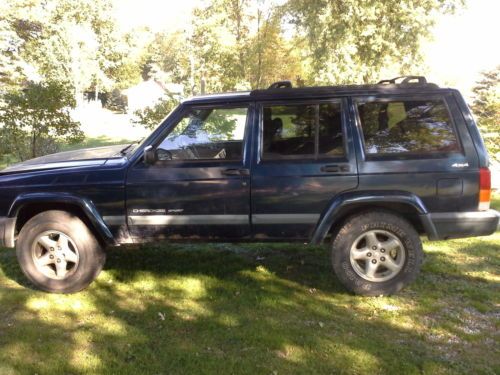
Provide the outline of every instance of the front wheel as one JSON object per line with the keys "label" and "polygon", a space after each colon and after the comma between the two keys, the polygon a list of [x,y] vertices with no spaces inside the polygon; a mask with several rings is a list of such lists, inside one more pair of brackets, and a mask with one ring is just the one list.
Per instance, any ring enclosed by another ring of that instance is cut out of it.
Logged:
{"label": "front wheel", "polygon": [[332,251],[332,262],[335,273],[344,286],[349,290],[357,294],[373,296],[394,294],[415,279],[419,272],[423,258],[422,245],[418,234],[414,228],[408,221],[401,217],[385,211],[372,211],[350,217],[339,230],[333,242]]}
{"label": "front wheel", "polygon": [[29,280],[37,287],[45,291],[57,293],[73,293],[81,290],[88,286],[98,275],[102,269],[105,261],[105,254],[99,243],[84,223],[76,216],[68,212],[52,210],[40,213],[29,220],[21,229],[16,246],[17,257],[22,270]]}

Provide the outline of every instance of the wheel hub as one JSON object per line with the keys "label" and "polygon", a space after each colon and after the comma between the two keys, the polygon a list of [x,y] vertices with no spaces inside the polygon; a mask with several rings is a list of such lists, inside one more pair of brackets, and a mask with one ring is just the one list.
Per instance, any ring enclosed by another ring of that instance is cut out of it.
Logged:
{"label": "wheel hub", "polygon": [[350,262],[355,272],[364,279],[373,282],[380,282],[387,281],[395,277],[402,270],[406,256],[406,251],[402,243],[396,235],[384,230],[369,230],[361,235],[354,241],[350,251]]}
{"label": "wheel hub", "polygon": [[69,236],[59,231],[47,231],[39,235],[33,243],[31,251],[34,264],[37,270],[50,279],[61,280],[66,278],[75,272],[78,266],[80,258],[78,250],[75,244]]}

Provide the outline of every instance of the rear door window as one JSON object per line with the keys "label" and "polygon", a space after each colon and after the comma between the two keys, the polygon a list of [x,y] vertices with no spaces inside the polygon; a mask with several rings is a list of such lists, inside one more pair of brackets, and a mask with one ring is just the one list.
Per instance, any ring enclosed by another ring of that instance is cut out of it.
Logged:
{"label": "rear door window", "polygon": [[444,101],[439,99],[433,100],[411,100],[389,100],[358,102],[357,107],[364,139],[364,149],[367,156],[398,154],[404,156],[415,156],[419,157],[431,154],[436,156],[442,154],[461,152],[449,111]]}
{"label": "rear door window", "polygon": [[262,156],[264,160],[289,159],[312,159],[344,156],[341,107],[341,102],[329,102],[327,103],[297,104],[291,105],[267,105],[263,107],[262,142]]}

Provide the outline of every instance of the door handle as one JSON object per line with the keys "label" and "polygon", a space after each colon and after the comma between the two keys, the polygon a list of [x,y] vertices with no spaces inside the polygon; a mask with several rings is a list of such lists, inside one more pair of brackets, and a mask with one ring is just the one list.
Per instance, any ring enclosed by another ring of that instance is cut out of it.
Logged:
{"label": "door handle", "polygon": [[224,175],[231,176],[248,176],[250,173],[248,169],[244,169],[230,168],[222,171],[223,176]]}
{"label": "door handle", "polygon": [[329,173],[335,172],[339,172],[340,169],[338,165],[325,165],[327,166],[322,166],[320,170],[321,170],[321,172]]}
{"label": "door handle", "polygon": [[342,172],[348,172],[349,170],[349,166],[347,165],[325,165],[320,168],[321,172],[329,173]]}

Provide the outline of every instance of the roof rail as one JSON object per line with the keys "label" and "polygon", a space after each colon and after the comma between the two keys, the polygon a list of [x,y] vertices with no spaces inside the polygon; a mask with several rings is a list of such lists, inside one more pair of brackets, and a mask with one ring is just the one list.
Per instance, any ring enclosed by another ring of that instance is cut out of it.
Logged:
{"label": "roof rail", "polygon": [[[398,83],[395,81],[402,79],[400,83],[403,84],[409,84],[413,83],[420,84],[427,84],[427,79],[423,76],[400,76],[392,79],[382,80],[377,83],[378,84],[394,84]],[[418,82],[411,82],[413,81],[417,80],[416,81]]]}
{"label": "roof rail", "polygon": [[284,80],[282,81],[278,81],[271,84],[268,89],[286,88],[292,88],[292,82],[288,80]]}

